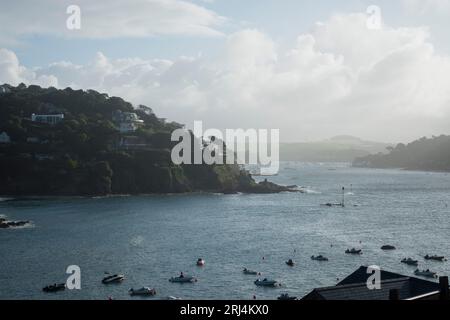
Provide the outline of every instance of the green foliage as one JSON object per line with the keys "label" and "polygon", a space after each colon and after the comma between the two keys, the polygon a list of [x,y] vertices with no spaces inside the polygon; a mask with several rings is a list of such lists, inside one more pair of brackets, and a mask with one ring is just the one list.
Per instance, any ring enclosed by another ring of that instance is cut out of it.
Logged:
{"label": "green foliage", "polygon": [[[167,123],[156,116],[150,107],[141,106],[135,110],[130,103],[120,98],[90,90],[86,91],[68,88],[61,90],[21,84],[17,87],[10,87],[11,92],[0,95],[0,132],[6,131],[13,143],[0,146],[0,194],[27,195],[94,195],[180,192],[235,190],[252,183],[252,179],[243,179],[243,175],[237,167],[224,165],[220,166],[197,165],[193,166],[178,166],[171,163],[170,152],[174,144],[170,139],[172,131],[184,126],[174,122]],[[125,112],[135,112],[144,122],[132,136],[121,134],[112,121],[112,113],[118,110]],[[49,114],[64,113],[64,120],[55,125],[32,122],[30,118],[32,113],[39,114]],[[121,148],[121,141],[131,138],[144,144],[144,148]]]}
{"label": "green foliage", "polygon": [[381,153],[364,157],[358,158],[354,161],[354,166],[381,168],[401,168],[413,170],[442,171],[450,171],[450,136],[441,135],[441,136],[429,138],[424,137],[407,145],[400,143],[394,148],[388,149],[389,153],[385,154]]}

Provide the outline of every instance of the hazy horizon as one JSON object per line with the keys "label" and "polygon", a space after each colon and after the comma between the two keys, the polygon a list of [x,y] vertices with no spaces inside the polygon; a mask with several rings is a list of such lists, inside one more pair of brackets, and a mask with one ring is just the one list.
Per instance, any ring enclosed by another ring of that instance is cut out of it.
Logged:
{"label": "hazy horizon", "polygon": [[[446,33],[450,25],[450,0],[428,0],[370,1],[360,0],[338,1],[274,1],[170,0],[100,1],[76,1],[81,11],[81,29],[69,30],[66,26],[67,8],[72,2],[46,0],[38,2],[14,1],[2,3],[4,8],[0,14],[0,83],[18,84],[22,82],[46,87],[91,89],[122,97],[136,105],[143,104],[152,107],[158,116],[191,126],[195,120],[202,120],[206,128],[245,128],[280,129],[280,140],[286,143],[320,141],[338,135],[351,135],[365,140],[389,143],[409,142],[424,136],[449,134],[450,108],[450,48]],[[380,9],[380,20],[373,21],[374,15],[373,4]]]}

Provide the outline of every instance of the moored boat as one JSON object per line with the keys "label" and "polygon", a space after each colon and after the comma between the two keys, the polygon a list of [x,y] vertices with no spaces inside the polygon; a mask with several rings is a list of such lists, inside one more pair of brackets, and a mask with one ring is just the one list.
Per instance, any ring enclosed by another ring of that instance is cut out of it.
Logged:
{"label": "moored boat", "polygon": [[132,296],[138,295],[141,296],[151,296],[156,295],[156,290],[153,288],[145,287],[141,287],[143,288],[135,289],[131,288],[128,293]]}
{"label": "moored boat", "polygon": [[312,258],[310,259],[317,261],[328,261],[329,259],[321,255],[315,256],[314,255],[310,257]]}
{"label": "moored boat", "polygon": [[353,248],[352,249],[348,249],[344,252],[347,254],[360,255],[362,254],[362,250],[360,249],[356,250],[358,249]]}
{"label": "moored boat", "polygon": [[261,273],[256,271],[245,268],[244,267],[243,272],[246,275],[260,275]]}
{"label": "moored boat", "polygon": [[431,278],[437,278],[437,273],[435,272],[430,271],[429,269],[425,270],[422,270],[416,269],[414,272],[415,275],[420,276]]}
{"label": "moored boat", "polygon": [[292,267],[296,264],[295,263],[292,259],[290,259],[284,263],[288,264],[287,265]]}
{"label": "moored boat", "polygon": [[439,256],[435,255],[431,256],[427,254],[424,258],[426,260],[430,260],[442,262],[446,260],[444,256]]}
{"label": "moored boat", "polygon": [[121,274],[115,274],[106,277],[102,279],[102,282],[103,284],[118,283],[122,282],[125,278],[125,276]]}
{"label": "moored boat", "polygon": [[205,264],[205,260],[201,258],[199,258],[196,263],[198,267],[199,266],[204,266]]}
{"label": "moored boat", "polygon": [[401,262],[408,265],[417,266],[418,264],[418,260],[414,260],[410,258],[405,258],[401,260]]}
{"label": "moored boat", "polygon": [[190,276],[181,275],[177,277],[173,277],[169,279],[170,282],[175,283],[192,283],[197,282],[197,279],[195,277],[191,276]]}
{"label": "moored boat", "polygon": [[52,292],[56,292],[65,290],[65,287],[66,289],[65,283],[56,284],[55,282],[55,284],[46,286],[42,289],[44,292],[48,292],[48,293]]}
{"label": "moored boat", "polygon": [[281,294],[277,299],[278,300],[288,301],[297,300],[297,297],[290,296],[289,294],[285,293]]}
{"label": "moored boat", "polygon": [[278,282],[274,280],[270,280],[266,278],[262,280],[258,279],[253,283],[258,286],[270,287],[274,287],[279,286],[279,284]]}

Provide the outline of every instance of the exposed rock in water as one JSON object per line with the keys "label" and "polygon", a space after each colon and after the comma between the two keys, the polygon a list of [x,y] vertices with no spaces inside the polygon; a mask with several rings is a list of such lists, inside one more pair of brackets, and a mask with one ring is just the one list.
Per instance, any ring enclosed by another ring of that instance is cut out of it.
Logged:
{"label": "exposed rock in water", "polygon": [[30,221],[7,221],[6,219],[2,218],[0,218],[0,229],[12,228],[17,227],[22,227],[27,225],[30,224]]}
{"label": "exposed rock in water", "polygon": [[296,189],[288,186],[281,186],[274,183],[270,182],[266,179],[263,181],[258,183],[246,185],[242,191],[242,192],[251,193],[269,194],[270,193],[292,192],[300,192]]}

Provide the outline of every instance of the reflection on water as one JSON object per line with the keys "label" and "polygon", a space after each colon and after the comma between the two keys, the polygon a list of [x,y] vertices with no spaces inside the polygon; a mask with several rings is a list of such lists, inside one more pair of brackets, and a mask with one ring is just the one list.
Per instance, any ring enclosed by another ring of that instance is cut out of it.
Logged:
{"label": "reflection on water", "polygon": [[[450,175],[445,173],[408,172],[397,170],[374,170],[350,168],[346,165],[304,164],[291,162],[283,164],[279,175],[270,179],[279,184],[305,186],[306,193],[286,193],[275,195],[217,195],[209,194],[123,197],[31,200],[27,201],[1,201],[0,213],[12,220],[31,220],[36,227],[16,230],[0,230],[0,298],[105,299],[110,296],[119,299],[129,299],[128,288],[147,286],[156,288],[158,293],[154,299],[170,296],[197,299],[252,299],[252,297],[274,299],[283,292],[300,297],[315,287],[332,285],[362,265],[378,264],[383,268],[410,276],[415,269],[399,262],[402,258],[411,257],[420,261],[419,267],[448,275],[450,270],[449,263],[424,261],[423,256],[427,254],[450,255],[449,213],[450,193]],[[80,265],[82,274],[82,290],[46,295],[40,290],[46,285],[65,281],[67,265]],[[258,277],[241,272],[244,267],[262,272],[262,277],[272,278],[285,285],[280,289],[256,287],[253,282]],[[126,274],[126,280],[120,285],[105,286],[100,284],[105,272]],[[341,187],[351,185],[353,194],[345,195],[346,207],[322,208],[321,203],[341,201]],[[199,279],[195,284],[169,283],[168,278],[178,275],[182,271]],[[344,254],[345,249],[354,247],[363,249],[364,255],[352,256]],[[398,249],[390,252],[379,250],[383,244],[392,244]],[[329,258],[328,262],[314,261],[309,257],[320,254]],[[196,260],[201,257],[207,262],[204,267],[196,267]],[[297,263],[293,268],[284,264],[290,257]]]}

